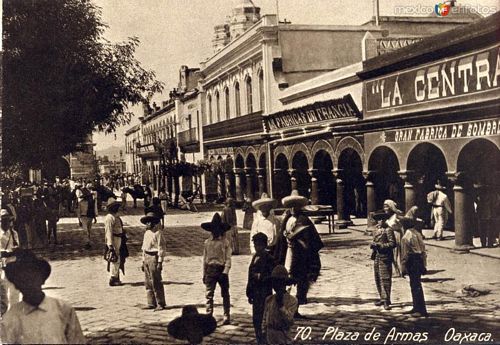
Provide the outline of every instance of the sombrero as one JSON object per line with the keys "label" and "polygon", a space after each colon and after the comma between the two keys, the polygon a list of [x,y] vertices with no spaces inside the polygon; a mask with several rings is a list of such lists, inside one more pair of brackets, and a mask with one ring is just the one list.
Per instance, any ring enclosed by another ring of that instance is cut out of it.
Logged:
{"label": "sombrero", "polygon": [[253,202],[252,203],[253,208],[257,210],[267,207],[270,208],[275,208],[277,204],[277,200],[271,198],[266,194],[268,193],[262,193],[261,198]]}
{"label": "sombrero", "polygon": [[291,208],[297,206],[303,207],[308,204],[308,200],[306,197],[300,196],[297,190],[292,190],[291,195],[283,198],[282,203],[284,207]]}
{"label": "sombrero", "polygon": [[204,230],[212,232],[214,229],[218,229],[222,231],[223,232],[227,231],[232,227],[228,224],[223,222],[221,216],[216,212],[213,216],[211,222],[206,222],[201,224],[201,226]]}
{"label": "sombrero", "polygon": [[122,204],[115,199],[116,198],[110,197],[107,202],[106,208],[109,210],[111,208],[115,205],[120,205]]}
{"label": "sombrero", "polygon": [[13,262],[9,262],[4,269],[7,279],[17,287],[22,286],[23,282],[32,279],[37,278],[41,281],[42,285],[49,276],[51,272],[51,266],[46,260],[37,258],[35,254],[31,250],[23,249],[18,249],[14,251],[14,256],[15,260]]}
{"label": "sombrero", "polygon": [[176,339],[184,340],[188,340],[190,344],[198,344],[202,342],[204,336],[206,336],[214,332],[217,326],[216,320],[213,316],[205,314],[199,314],[195,306],[191,305],[183,307],[181,316],[171,321],[168,325],[167,329],[169,334]]}
{"label": "sombrero", "polygon": [[373,220],[377,221],[384,220],[388,219],[389,218],[387,214],[383,211],[375,211],[377,212],[373,212],[371,216]]}
{"label": "sombrero", "polygon": [[152,212],[147,212],[147,214],[143,217],[141,217],[140,222],[144,224],[153,223],[158,223],[160,222],[160,218],[158,217],[156,213]]}
{"label": "sombrero", "polygon": [[398,219],[400,223],[405,230],[413,227],[417,224],[417,220],[416,219],[404,216],[405,217],[398,217]]}

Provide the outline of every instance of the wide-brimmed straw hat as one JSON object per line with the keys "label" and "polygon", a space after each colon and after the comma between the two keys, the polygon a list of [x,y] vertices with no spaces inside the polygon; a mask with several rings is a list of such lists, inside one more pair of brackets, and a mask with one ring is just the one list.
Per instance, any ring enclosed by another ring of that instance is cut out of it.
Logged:
{"label": "wide-brimmed straw hat", "polygon": [[269,197],[266,193],[262,193],[261,198],[253,202],[252,203],[253,208],[257,210],[264,208],[269,208],[271,209],[276,207],[277,205],[277,200],[274,199]]}
{"label": "wide-brimmed straw hat", "polygon": [[113,197],[109,197],[111,198],[108,198],[107,202],[106,207],[108,210],[114,206],[115,205],[121,205],[121,203],[114,198]]}
{"label": "wide-brimmed straw hat", "polygon": [[144,224],[153,223],[158,223],[162,220],[157,216],[157,214],[153,212],[147,212],[147,213],[145,216],[141,217],[140,222]]}
{"label": "wide-brimmed straw hat", "polygon": [[292,190],[291,195],[287,196],[282,199],[282,203],[284,207],[290,208],[298,206],[303,207],[308,204],[308,200],[306,197],[300,196],[297,190]]}
{"label": "wide-brimmed straw hat", "polygon": [[169,334],[176,339],[184,340],[188,340],[190,344],[197,344],[202,342],[204,336],[206,336],[214,332],[217,326],[216,320],[213,316],[205,314],[199,314],[195,306],[191,305],[183,307],[181,316],[176,318],[169,323],[167,329]]}
{"label": "wide-brimmed straw hat", "polygon": [[19,288],[22,284],[28,280],[38,278],[42,284],[44,283],[51,273],[51,266],[46,260],[38,258],[36,256],[31,250],[23,249],[18,249],[14,251],[14,261],[8,263],[4,269],[5,275],[9,281]]}
{"label": "wide-brimmed straw hat", "polygon": [[223,222],[221,217],[219,213],[215,213],[212,218],[211,222],[206,222],[201,224],[201,226],[204,230],[212,232],[213,231],[217,229],[223,232],[227,231],[232,227],[228,224]]}

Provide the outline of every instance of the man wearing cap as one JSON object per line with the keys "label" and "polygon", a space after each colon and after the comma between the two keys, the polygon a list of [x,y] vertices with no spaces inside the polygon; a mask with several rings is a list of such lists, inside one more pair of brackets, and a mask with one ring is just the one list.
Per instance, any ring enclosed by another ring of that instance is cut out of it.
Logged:
{"label": "man wearing cap", "polygon": [[299,195],[297,190],[293,190],[291,195],[282,199],[282,204],[289,209],[285,215],[281,228],[280,238],[277,245],[275,257],[279,264],[283,264],[297,284],[297,297],[299,305],[303,304],[307,304],[307,294],[311,283],[316,281],[321,268],[321,264],[319,252],[323,245],[322,241],[313,223],[302,211],[303,207],[307,204],[308,199]]}
{"label": "man wearing cap", "polygon": [[432,205],[432,212],[431,216],[434,220],[434,231],[433,238],[439,240],[443,240],[443,230],[448,220],[449,214],[452,214],[451,204],[447,196],[444,192],[447,189],[438,181],[435,186],[435,190],[427,195],[427,199],[428,203]]}
{"label": "man wearing cap", "polygon": [[108,261],[110,272],[110,277],[109,286],[118,286],[122,285],[119,275],[122,257],[120,254],[122,243],[122,237],[124,236],[123,225],[118,213],[121,203],[112,197],[108,199],[107,207],[108,213],[104,219],[105,235],[105,242],[110,255],[113,259]]}
{"label": "man wearing cap", "polygon": [[268,240],[267,249],[270,253],[274,253],[274,252],[278,237],[277,235],[280,229],[281,224],[278,218],[271,214],[271,210],[276,207],[277,203],[276,199],[269,198],[267,194],[263,193],[260,199],[253,202],[252,205],[257,212],[250,232],[250,250],[253,255],[255,252],[255,248],[252,239],[258,233],[262,233],[266,235]]}
{"label": "man wearing cap", "polygon": [[266,344],[265,339],[262,334],[262,327],[261,327],[266,298],[272,294],[272,287],[270,279],[272,271],[274,267],[274,259],[266,250],[268,239],[264,233],[261,232],[256,234],[252,237],[252,242],[254,243],[255,253],[252,258],[249,268],[248,275],[248,280],[246,289],[246,293],[249,303],[252,304],[252,310],[253,322],[256,338],[258,344]]}
{"label": "man wearing cap", "polygon": [[3,318],[0,328],[1,339],[3,343],[16,344],[85,344],[86,340],[82,332],[81,327],[74,308],[61,300],[47,296],[43,293],[42,286],[51,273],[51,265],[45,260],[39,259],[30,250],[17,250],[15,256],[15,261],[8,263],[5,269],[6,277],[23,293],[23,300],[13,305]]}
{"label": "man wearing cap", "polygon": [[8,262],[12,261],[13,252],[19,245],[19,240],[17,232],[12,229],[12,224],[13,218],[6,209],[1,209],[0,212],[1,221],[0,238],[0,255],[1,259],[0,286],[0,315],[2,315],[15,303],[19,302],[19,292],[11,282],[5,277],[4,268]]}
{"label": "man wearing cap", "polygon": [[79,222],[83,229],[87,231],[87,244],[85,245],[86,249],[91,247],[91,239],[92,221],[97,222],[96,218],[98,214],[97,202],[92,193],[90,189],[92,188],[92,184],[88,183],[85,188],[82,188],[78,204],[77,215],[79,219]]}
{"label": "man wearing cap", "polygon": [[141,247],[143,255],[142,269],[145,274],[145,285],[147,296],[147,309],[163,310],[166,306],[165,300],[165,296],[161,273],[162,269],[162,264],[164,259],[165,253],[164,243],[159,216],[154,212],[149,212],[139,220],[146,225],[146,230],[144,234],[142,246]]}
{"label": "man wearing cap", "polygon": [[273,270],[271,276],[272,286],[276,294],[266,297],[265,306],[262,324],[262,330],[264,338],[268,344],[291,344],[292,340],[289,333],[294,321],[294,315],[296,315],[298,308],[298,300],[287,292],[286,287],[290,282],[287,269],[283,265],[278,265]]}

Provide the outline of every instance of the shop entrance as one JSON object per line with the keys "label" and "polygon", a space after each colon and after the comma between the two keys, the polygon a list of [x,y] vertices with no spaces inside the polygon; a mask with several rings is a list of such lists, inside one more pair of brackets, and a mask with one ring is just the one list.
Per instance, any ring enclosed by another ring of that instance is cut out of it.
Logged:
{"label": "shop entrance", "polygon": [[339,168],[341,171],[340,175],[344,183],[344,200],[346,211],[348,215],[354,215],[357,217],[366,217],[366,190],[364,178],[362,174],[362,162],[358,152],[351,148],[347,148],[341,152],[339,159]]}
{"label": "shop entrance", "polygon": [[297,189],[300,195],[309,198],[310,196],[310,191],[311,183],[310,176],[308,172],[309,167],[307,157],[302,151],[298,151],[294,156],[292,160],[292,167],[295,171],[293,175],[296,179]]}
{"label": "shop entrance", "polygon": [[291,192],[291,188],[290,177],[288,172],[289,166],[288,160],[285,155],[281,153],[277,155],[275,163],[274,178],[273,189],[274,187],[274,194],[273,192],[274,199],[278,200],[281,205],[281,199],[290,194]]}
{"label": "shop entrance", "polygon": [[258,167],[259,167],[258,176],[258,189],[259,193],[258,198],[260,198],[262,193],[267,191],[267,180],[266,159],[266,154],[262,153],[259,158],[259,162]]}
{"label": "shop entrance", "polygon": [[400,208],[404,203],[403,183],[398,174],[399,168],[399,164],[398,159],[393,150],[384,146],[376,148],[372,153],[369,159],[368,169],[374,172],[373,180],[375,192],[375,202],[377,210],[382,209],[384,200],[391,199],[395,201]]}
{"label": "shop entrance", "polygon": [[336,185],[334,177],[332,172],[333,168],[333,162],[331,157],[329,153],[324,150],[320,150],[315,154],[313,164],[313,168],[317,170],[316,174],[318,183],[318,197],[320,205],[332,205],[335,210],[336,202]]}

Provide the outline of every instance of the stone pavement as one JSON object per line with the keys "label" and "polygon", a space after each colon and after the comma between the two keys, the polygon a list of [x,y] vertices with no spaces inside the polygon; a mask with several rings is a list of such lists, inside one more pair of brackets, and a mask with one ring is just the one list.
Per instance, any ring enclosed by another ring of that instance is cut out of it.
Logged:
{"label": "stone pavement", "polygon": [[[329,235],[325,225],[318,225],[326,246],[321,252],[323,268],[318,282],[311,287],[309,305],[301,307],[301,312],[307,319],[296,320],[292,333],[298,343],[399,343],[408,344],[427,339],[426,344],[443,344],[447,330],[454,328],[457,333],[450,343],[460,342],[459,332],[490,332],[491,338],[479,338],[490,344],[500,341],[500,260],[474,255],[460,255],[441,248],[428,246],[428,267],[430,272],[424,279],[424,288],[430,318],[416,319],[401,313],[411,308],[411,297],[408,279],[393,278],[393,310],[387,311],[373,305],[377,294],[373,278],[372,262],[369,258],[369,237],[351,229],[341,230]],[[182,306],[188,304],[197,305],[202,313],[204,308],[204,287],[201,281],[201,258],[203,241],[210,235],[199,228],[199,223],[211,220],[212,212],[191,213],[186,211],[169,211],[166,228],[168,261],[164,266],[163,276],[168,308],[160,313],[141,309],[145,304],[145,293],[140,265],[141,260],[140,251],[143,229],[139,221],[142,209],[130,210],[122,218],[129,236],[130,257],[126,264],[126,275],[121,278],[125,286],[110,288],[104,261],[102,257],[103,217],[99,217],[93,233],[93,245],[91,250],[84,250],[85,237],[75,218],[63,218],[60,223],[60,241],[65,244],[39,252],[50,261],[53,271],[44,288],[48,295],[64,299],[75,307],[85,334],[91,343],[180,343],[167,335],[166,327],[169,321],[180,315]],[[249,231],[240,231],[240,246],[244,249],[241,255],[234,256],[230,277],[232,312],[232,325],[219,327],[215,333],[205,339],[205,343],[253,343],[254,337],[250,306],[245,295],[247,272],[250,257],[248,247]],[[491,284],[492,294],[474,298],[460,296],[455,293],[465,284]],[[215,316],[219,322],[222,318],[221,296],[216,292]],[[374,327],[381,337],[376,341],[364,338]],[[347,340],[347,332],[360,332],[351,334]],[[400,332],[414,332],[406,335]]]}

